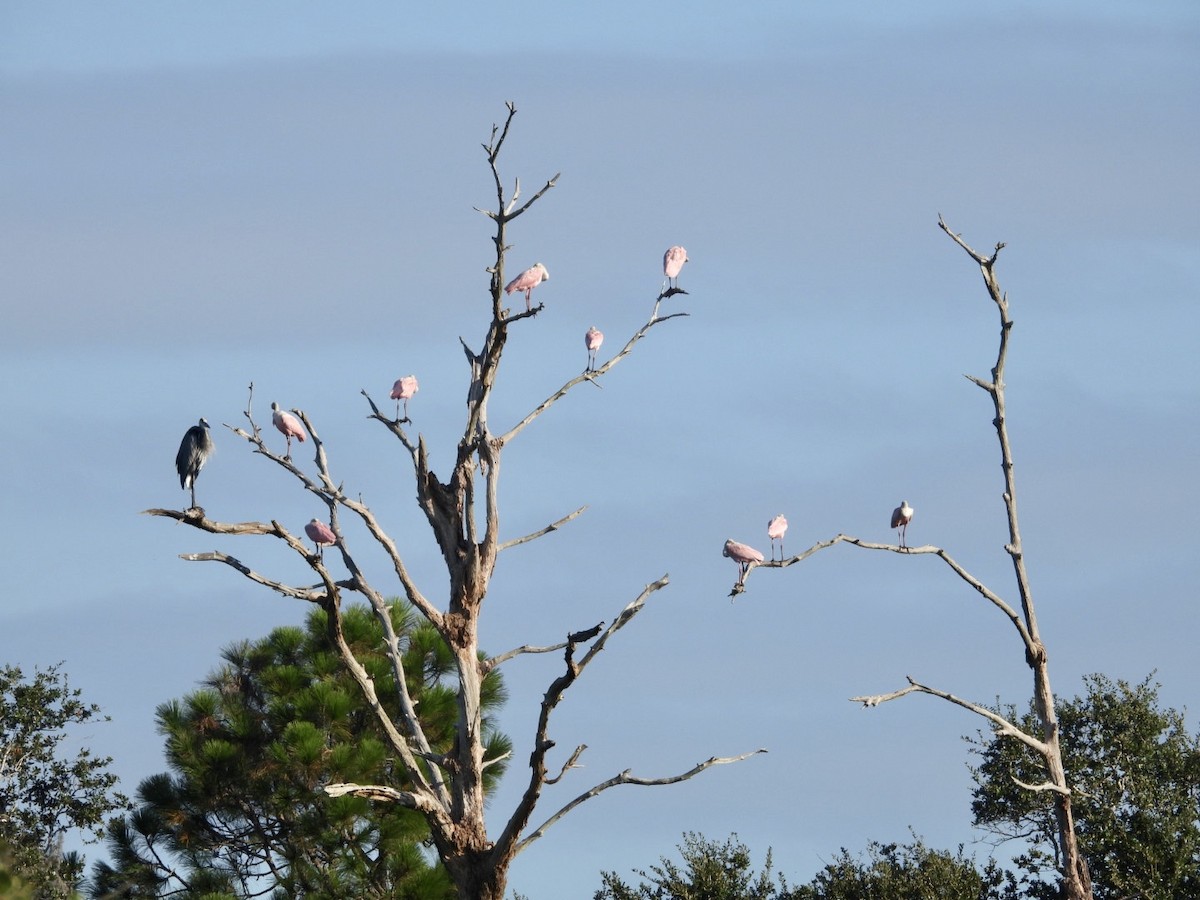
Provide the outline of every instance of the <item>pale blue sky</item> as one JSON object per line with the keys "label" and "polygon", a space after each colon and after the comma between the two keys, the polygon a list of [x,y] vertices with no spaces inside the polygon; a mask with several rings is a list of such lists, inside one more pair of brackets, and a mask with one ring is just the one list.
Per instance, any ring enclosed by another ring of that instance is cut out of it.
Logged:
{"label": "pale blue sky", "polygon": [[[514,334],[491,415],[496,425],[519,417],[584,365],[583,330],[596,323],[615,349],[649,314],[668,244],[688,246],[686,318],[658,328],[599,390],[574,393],[508,448],[504,492],[507,535],[526,533],[587,502],[590,512],[563,532],[505,554],[489,599],[482,640],[494,652],[606,620],[665,571],[673,582],[572,691],[553,721],[560,749],[587,742],[586,766],[546,800],[543,813],[618,770],[666,776],[705,758],[767,746],[770,754],[669,789],[612,791],[572,814],[517,860],[511,886],[534,900],[592,895],[601,870],[648,866],[689,828],[719,839],[733,831],[795,881],[806,880],[841,847],[906,838],[909,824],[937,847],[973,841],[963,735],[978,726],[958,710],[920,698],[864,713],[844,698],[899,687],[906,673],[973,699],[1025,702],[1030,680],[1010,627],[931,559],[901,559],[838,547],[786,572],[759,572],[736,605],[726,599],[735,569],[719,552],[727,536],[766,548],[767,518],[786,512],[790,552],[843,531],[886,540],[888,513],[904,497],[917,509],[910,539],[939,544],[1009,598],[996,445],[986,396],[961,377],[993,365],[997,322],[970,261],[935,228],[938,212],[980,250],[1006,240],[999,271],[1014,308],[1008,395],[1027,554],[1056,687],[1072,695],[1088,671],[1136,679],[1157,668],[1167,703],[1195,706],[1198,559],[1188,548],[1197,503],[1198,375],[1200,9],[1194,3],[824,4],[453,4],[409,14],[389,4],[174,3],[8,3],[0,7],[1,332],[0,467],[9,477],[0,542],[11,584],[0,618],[0,660],[65,668],[115,720],[88,736],[132,789],[163,766],[152,710],[195,686],[228,643],[301,620],[306,610],[176,554],[221,547],[283,578],[304,577],[275,547],[214,539],[136,515],[143,508],[184,503],[171,464],[181,433],[202,414],[215,424],[219,453],[199,481],[199,499],[215,516],[304,522],[319,511],[217,424],[239,422],[250,380],[261,411],[274,399],[314,416],[342,474],[403,537],[412,569],[434,595],[442,576],[393,445],[364,419],[363,386],[381,398],[397,375],[416,372],[423,387],[410,409],[442,470],[451,458],[466,384],[458,336],[479,342],[491,243],[478,207],[494,199],[480,144],[511,98],[520,110],[502,166],[528,189],[561,169],[561,185],[514,227],[512,265],[547,264],[546,311]],[[504,724],[524,761],[540,695],[558,670],[554,659],[511,662]],[[516,777],[493,800],[494,824],[513,805]]]}

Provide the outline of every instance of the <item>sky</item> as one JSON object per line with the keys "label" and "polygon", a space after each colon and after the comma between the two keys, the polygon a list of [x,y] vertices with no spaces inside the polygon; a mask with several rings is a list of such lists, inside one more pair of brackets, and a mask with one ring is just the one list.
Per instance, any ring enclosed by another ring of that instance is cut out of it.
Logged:
{"label": "sky", "polygon": [[[281,579],[306,580],[296,561],[265,542],[220,540],[139,512],[186,505],[171,464],[183,430],[205,415],[219,448],[198,482],[198,501],[222,521],[277,519],[298,529],[320,509],[233,435],[253,381],[255,408],[302,407],[316,422],[339,477],[387,523],[428,596],[445,582],[400,449],[367,414],[363,388],[380,401],[402,373],[421,379],[409,411],[441,475],[452,462],[468,379],[458,337],[478,347],[488,313],[489,222],[474,209],[495,201],[481,146],[511,99],[519,109],[500,167],[528,193],[559,171],[559,184],[511,228],[510,270],[546,263],[542,314],[514,329],[490,411],[494,430],[516,421],[585,366],[584,331],[595,323],[612,353],[650,316],[668,245],[688,247],[679,318],[660,325],[596,388],[576,389],[507,447],[501,496],[504,538],[529,533],[587,503],[588,511],[563,531],[503,553],[485,608],[480,642],[493,653],[608,621],[651,580],[672,579],[570,691],[551,722],[561,752],[586,742],[583,767],[545,794],[535,825],[581,791],[627,768],[644,778],[673,775],[708,757],[770,751],[669,788],[617,788],[579,807],[515,860],[509,887],[533,900],[593,894],[603,871],[648,868],[692,830],[721,841],[732,832],[794,882],[805,882],[840,850],[911,837],[986,857],[991,848],[970,824],[970,757],[960,738],[983,727],[958,707],[917,696],[865,712],[846,698],[898,689],[907,675],[976,701],[1027,703],[1031,679],[1012,627],[937,560],[835,547],[785,570],[759,570],[731,604],[735,567],[719,553],[727,537],[767,550],[766,521],[785,512],[789,555],[840,532],[887,542],[889,512],[904,498],[916,509],[908,541],[941,546],[999,594],[1015,604],[990,400],[962,375],[986,375],[995,362],[999,322],[972,261],[937,228],[938,215],[981,252],[1005,241],[997,269],[1015,321],[1008,362],[1008,409],[1025,554],[1056,691],[1074,697],[1087,673],[1161,681],[1164,705],[1195,707],[1198,556],[1189,549],[1198,485],[1200,198],[1200,7],[1188,2],[886,3],[433,4],[415,12],[390,3],[9,2],[0,6],[1,212],[0,468],[7,475],[0,547],[10,586],[0,610],[0,661],[31,669],[57,663],[112,719],[77,736],[112,762],[126,792],[165,767],[154,707],[196,688],[228,644],[301,622],[308,608],[258,589],[224,567],[182,562],[178,554],[222,549]],[[495,830],[517,800],[540,698],[562,661],[528,656],[504,666],[511,697],[499,722],[516,743],[512,773],[490,802]],[[376,583],[398,592],[374,557]]]}

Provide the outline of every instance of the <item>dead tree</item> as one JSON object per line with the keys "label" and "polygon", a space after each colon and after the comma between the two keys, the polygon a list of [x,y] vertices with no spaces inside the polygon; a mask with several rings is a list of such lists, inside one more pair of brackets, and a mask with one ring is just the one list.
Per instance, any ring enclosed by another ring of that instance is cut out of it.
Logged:
{"label": "dead tree", "polygon": [[[710,757],[681,773],[656,779],[636,776],[628,769],[581,792],[530,831],[530,821],[545,786],[559,780],[578,760],[586,746],[576,747],[551,775],[550,716],[566,692],[616,633],[633,619],[653,595],[669,583],[666,575],[650,583],[607,624],[603,622],[567,634],[564,640],[545,646],[525,645],[491,657],[480,657],[478,618],[501,552],[558,529],[585,511],[582,507],[531,534],[503,539],[498,497],[504,450],[529,425],[575,387],[604,378],[654,326],[687,313],[658,314],[662,299],[686,292],[670,287],[657,296],[649,319],[610,360],[567,381],[516,423],[497,433],[489,422],[488,407],[510,329],[534,322],[543,305],[511,313],[503,307],[508,226],[556,186],[557,174],[522,203],[519,178],[507,194],[497,164],[517,109],[510,102],[504,124],[495,126],[484,148],[496,188],[496,209],[480,211],[494,222],[494,262],[490,267],[490,322],[478,352],[460,338],[470,371],[466,417],[453,467],[443,479],[431,468],[425,438],[410,434],[408,419],[388,418],[364,390],[370,417],[391,433],[412,466],[417,498],[449,574],[449,593],[444,608],[429,598],[409,573],[399,547],[359,494],[348,493],[332,472],[329,455],[312,419],[301,409],[294,410],[313,439],[315,475],[265,444],[250,401],[244,413],[249,427],[227,426],[258,454],[290,473],[302,488],[327,505],[335,547],[349,576],[335,578],[322,553],[310,552],[301,537],[277,521],[228,523],[210,518],[203,508],[146,510],[213,534],[268,536],[286,543],[314,571],[317,583],[294,586],[262,574],[222,551],[183,554],[185,560],[220,562],[281,595],[318,604],[326,611],[330,636],[381,725],[408,778],[403,785],[330,784],[324,788],[331,797],[349,794],[405,805],[424,814],[432,840],[462,899],[501,900],[512,860],[573,808],[617,784],[660,785],[686,780],[713,766],[742,760],[762,750],[731,757]],[[562,652],[565,667],[542,697],[523,795],[498,831],[489,835],[485,820],[484,771],[498,760],[485,759],[480,696],[484,678],[502,664],[523,655]],[[436,628],[453,652],[458,679],[456,739],[450,748],[435,748],[428,742],[407,688],[398,641],[384,599],[394,586]],[[400,716],[393,722],[379,700],[374,682],[352,654],[342,634],[341,606],[347,594],[358,594],[371,605],[386,634]],[[362,556],[341,523],[343,516],[358,520],[390,561],[393,583],[386,592],[357,562]]]}
{"label": "dead tree", "polygon": [[[952,232],[939,215],[938,226],[973,259],[980,269],[989,295],[999,312],[1001,325],[998,355],[989,380],[967,374],[966,378],[989,394],[994,408],[993,422],[1000,446],[1009,539],[1004,548],[1012,562],[1020,605],[1020,613],[965,569],[942,548],[930,545],[915,547],[870,542],[844,534],[820,542],[792,557],[780,561],[749,563],[749,570],[763,567],[786,568],[836,544],[844,543],[868,550],[889,552],[909,556],[935,554],[960,578],[1008,618],[1019,637],[1026,661],[1033,673],[1033,698],[1042,733],[1038,736],[1027,733],[989,708],[924,684],[908,675],[906,687],[889,693],[849,698],[870,708],[915,692],[939,697],[987,719],[997,735],[1019,740],[1039,754],[1044,762],[1047,779],[1041,784],[1016,783],[1027,790],[1048,792],[1052,797],[1058,829],[1059,864],[1062,877],[1062,896],[1068,900],[1091,900],[1092,890],[1088,867],[1078,848],[1072,810],[1071,791],[1064,772],[1059,742],[1059,730],[1049,676],[1048,656],[1039,631],[1028,574],[1024,560],[1019,527],[1013,458],[1006,422],[1004,371],[1012,326],[1007,295],[1002,292],[993,270],[1004,243],[998,243],[990,257],[973,250],[959,235]],[[745,591],[745,575],[731,590],[733,598]]]}

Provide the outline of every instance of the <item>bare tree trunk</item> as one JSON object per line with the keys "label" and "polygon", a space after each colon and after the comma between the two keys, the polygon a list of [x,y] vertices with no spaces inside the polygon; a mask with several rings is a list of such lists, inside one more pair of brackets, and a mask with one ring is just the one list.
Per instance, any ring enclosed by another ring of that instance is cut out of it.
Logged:
{"label": "bare tree trunk", "polygon": [[994,267],[1003,243],[999,243],[989,258],[974,250],[948,228],[939,216],[939,226],[979,265],[989,295],[1000,313],[1001,331],[997,360],[989,381],[967,376],[992,397],[995,414],[993,421],[1000,445],[1005,486],[1004,496],[1010,539],[1005,548],[1012,561],[1030,644],[1026,651],[1026,660],[1033,670],[1034,706],[1040,722],[1045,749],[1043,756],[1053,791],[1055,814],[1062,854],[1063,893],[1070,900],[1091,900],[1092,890],[1089,869],[1079,850],[1074,827],[1070,790],[1063,767],[1054,697],[1050,683],[1047,652],[1041,639],[1021,544],[1014,467],[1007,427],[1004,375],[1008,343],[1013,323],[1009,315],[1007,296],[1001,289],[994,273]]}

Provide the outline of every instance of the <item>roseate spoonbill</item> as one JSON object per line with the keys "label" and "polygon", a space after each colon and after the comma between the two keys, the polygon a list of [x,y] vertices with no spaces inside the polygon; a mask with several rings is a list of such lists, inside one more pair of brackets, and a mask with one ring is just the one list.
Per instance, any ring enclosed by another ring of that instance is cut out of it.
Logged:
{"label": "roseate spoonbill", "polygon": [[728,539],[724,544],[723,555],[732,559],[738,564],[740,573],[738,583],[743,584],[751,562],[761,562],[765,559],[761,552],[745,544]]}
{"label": "roseate spoonbill", "polygon": [[400,401],[404,402],[404,419],[407,420],[407,401],[419,391],[418,379],[413,375],[407,375],[396,380],[391,391],[390,397],[397,400],[397,420],[400,420]]}
{"label": "roseate spoonbill", "polygon": [[[678,287],[677,278],[683,266],[688,260],[685,248],[681,246],[672,246],[665,252],[663,261],[664,273],[668,280],[668,286]],[[671,285],[673,279],[675,284]]]}
{"label": "roseate spoonbill", "polygon": [[196,508],[195,489],[195,480],[215,449],[209,430],[209,425],[204,418],[200,418],[198,424],[188,428],[181,442],[175,462],[182,489],[191,489],[191,508]]}
{"label": "roseate spoonbill", "polygon": [[767,527],[767,533],[772,543],[772,559],[774,559],[774,545],[776,540],[779,541],[781,560],[783,557],[783,539],[788,527],[788,522],[783,514],[779,514],[770,520]]}
{"label": "roseate spoonbill", "polygon": [[586,371],[594,371],[596,352],[602,344],[605,336],[593,325],[588,330],[585,334],[585,345],[588,351],[588,363]]}
{"label": "roseate spoonbill", "polygon": [[914,509],[906,503],[908,501],[902,500],[900,506],[894,509],[891,519],[891,528],[899,530],[900,547],[906,547],[906,528],[908,523],[912,520],[914,513]]}
{"label": "roseate spoonbill", "polygon": [[510,282],[504,289],[507,295],[519,291],[524,291],[528,312],[531,307],[531,293],[534,287],[549,279],[549,275],[545,266],[539,262],[532,267],[527,269]]}
{"label": "roseate spoonbill", "polygon": [[287,447],[285,458],[290,459],[290,446],[292,438],[296,437],[302,444],[306,439],[306,433],[298,418],[292,414],[281,409],[276,402],[272,402],[271,406],[272,412],[272,421],[277,430],[281,432],[287,438]]}
{"label": "roseate spoonbill", "polygon": [[330,527],[314,517],[305,527],[305,532],[314,543],[317,554],[323,558],[323,546],[331,546],[336,543],[336,536]]}

